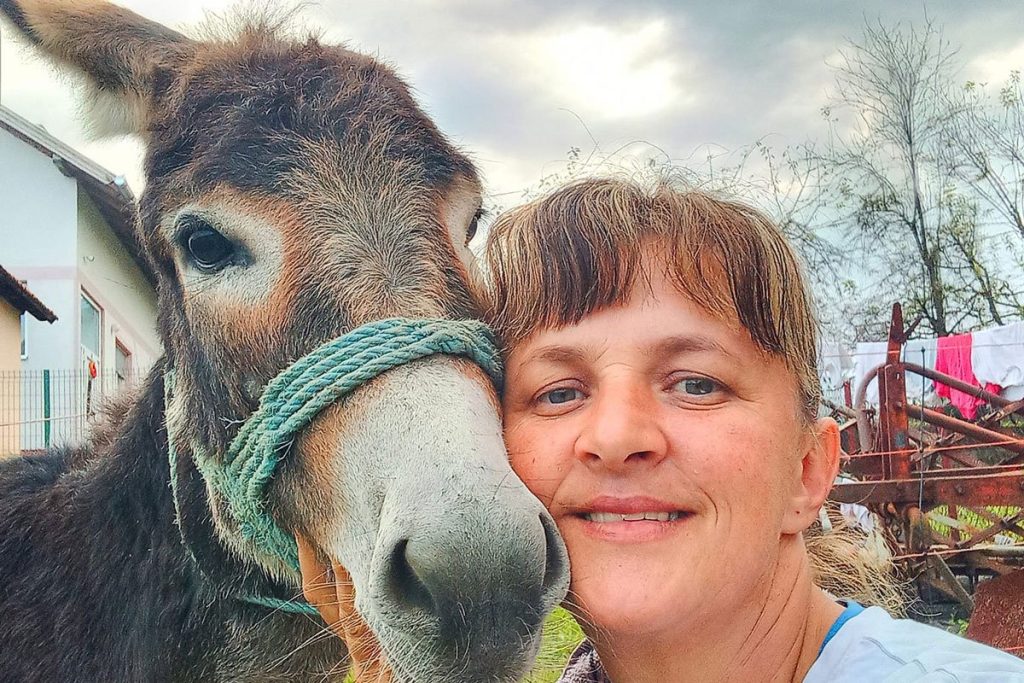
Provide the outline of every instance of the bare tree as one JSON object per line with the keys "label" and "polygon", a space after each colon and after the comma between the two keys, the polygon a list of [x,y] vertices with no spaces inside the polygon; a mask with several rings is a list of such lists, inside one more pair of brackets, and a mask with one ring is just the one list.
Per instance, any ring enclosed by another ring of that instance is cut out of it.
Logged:
{"label": "bare tree", "polygon": [[980,84],[957,85],[957,52],[927,20],[920,28],[866,24],[862,38],[849,43],[836,67],[836,94],[823,112],[830,124],[828,138],[778,150],[761,140],[736,152],[707,146],[681,159],[652,144],[638,140],[606,153],[595,139],[592,150],[570,149],[566,162],[523,193],[525,199],[582,175],[611,172],[636,177],[675,178],[684,184],[741,197],[769,212],[801,252],[822,310],[821,319],[830,337],[847,342],[882,338],[892,301],[902,301],[909,316],[922,318],[922,330],[939,336],[1024,317],[1024,102],[1019,74],[1014,73],[994,97]]}
{"label": "bare tree", "polygon": [[[819,162],[833,172],[838,181],[838,196],[829,200],[846,227],[846,245],[859,261],[881,263],[880,277],[859,287],[892,299],[902,299],[935,335],[944,335],[980,324],[1001,323],[1007,315],[1021,315],[1018,296],[1001,276],[998,260],[980,235],[974,185],[963,183],[968,165],[952,141],[958,126],[970,126],[963,101],[954,106],[951,98],[956,52],[933,25],[926,22],[922,29],[866,25],[862,41],[850,43],[837,67],[837,97],[825,111],[831,123],[831,138]],[[985,145],[985,163],[990,163],[994,137],[979,136],[960,135],[956,142],[972,149]],[[998,185],[990,182],[984,187],[994,195],[1000,191]]]}
{"label": "bare tree", "polygon": [[1020,239],[1024,241],[1024,96],[1020,71],[1013,71],[1006,82],[993,97],[982,83],[968,81],[962,90],[953,93],[950,104],[951,114],[946,138],[949,163],[959,180],[971,189],[981,204],[989,209],[1002,221],[1015,230]]}

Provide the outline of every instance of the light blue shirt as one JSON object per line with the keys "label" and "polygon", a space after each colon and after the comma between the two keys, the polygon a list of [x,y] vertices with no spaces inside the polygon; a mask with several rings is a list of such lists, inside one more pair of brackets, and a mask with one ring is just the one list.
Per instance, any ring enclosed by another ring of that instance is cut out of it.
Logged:
{"label": "light blue shirt", "polygon": [[1024,683],[1024,660],[1001,651],[911,620],[894,619],[880,607],[870,607],[850,618],[829,639],[802,683]]}

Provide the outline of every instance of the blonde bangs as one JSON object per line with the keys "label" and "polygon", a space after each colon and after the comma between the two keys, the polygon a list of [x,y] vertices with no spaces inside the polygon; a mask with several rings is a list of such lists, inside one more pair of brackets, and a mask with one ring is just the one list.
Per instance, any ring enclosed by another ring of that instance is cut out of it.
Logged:
{"label": "blonde bangs", "polygon": [[807,414],[814,415],[820,396],[817,368],[817,325],[799,261],[781,231],[765,216],[749,206],[693,190],[676,190],[663,181],[648,189],[634,182],[615,179],[592,179],[565,186],[544,197],[500,216],[492,227],[487,244],[486,257],[490,279],[489,321],[505,343],[512,346],[539,330],[574,324],[592,313],[625,302],[639,280],[647,279],[649,268],[661,266],[680,292],[715,316],[739,323],[763,351],[781,357],[796,376]]}
{"label": "blonde bangs", "polygon": [[536,330],[574,324],[595,311],[619,304],[628,296],[641,263],[641,242],[647,232],[645,199],[629,187],[579,183],[501,215],[492,227],[487,241],[486,258],[491,281],[489,308],[491,324],[505,342],[510,344],[523,340]]}

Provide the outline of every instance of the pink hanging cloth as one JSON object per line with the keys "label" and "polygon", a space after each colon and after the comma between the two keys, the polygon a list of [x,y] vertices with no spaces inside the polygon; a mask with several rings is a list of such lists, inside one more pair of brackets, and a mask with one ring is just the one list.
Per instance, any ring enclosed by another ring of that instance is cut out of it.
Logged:
{"label": "pink hanging cloth", "polygon": [[[972,337],[970,333],[937,338],[937,344],[935,370],[977,387],[981,386],[974,374],[971,359]],[[940,383],[936,382],[936,394],[949,400],[967,420],[973,420],[976,416],[978,406],[985,404],[985,401],[972,395]],[[1000,386],[989,383],[985,387],[986,391],[997,394],[1002,390]]]}

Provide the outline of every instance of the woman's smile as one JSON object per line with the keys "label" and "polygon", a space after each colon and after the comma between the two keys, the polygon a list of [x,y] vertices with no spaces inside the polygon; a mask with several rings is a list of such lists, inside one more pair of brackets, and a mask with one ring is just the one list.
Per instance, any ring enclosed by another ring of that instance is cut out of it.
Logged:
{"label": "woman's smile", "polygon": [[566,512],[562,525],[566,527],[576,525],[585,534],[593,538],[607,541],[625,543],[640,543],[661,540],[677,533],[693,514],[690,510],[682,509],[675,504],[644,496],[620,497],[604,495],[596,497],[576,510]]}

